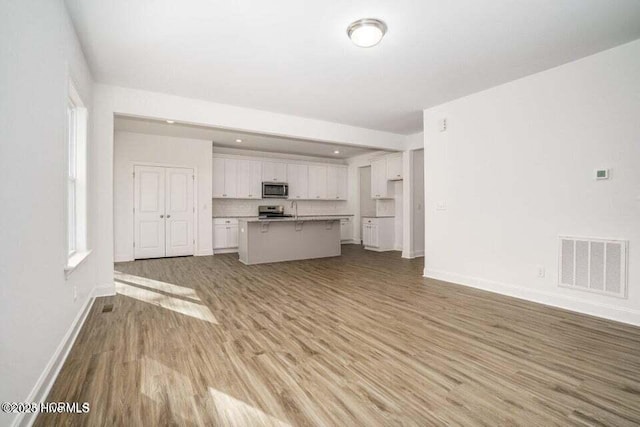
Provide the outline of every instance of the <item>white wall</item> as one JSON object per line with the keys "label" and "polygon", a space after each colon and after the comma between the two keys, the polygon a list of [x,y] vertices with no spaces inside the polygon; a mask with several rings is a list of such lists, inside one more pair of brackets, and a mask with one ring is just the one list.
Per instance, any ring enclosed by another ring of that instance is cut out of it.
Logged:
{"label": "white wall", "polygon": [[403,250],[403,186],[404,180],[393,182],[394,196],[393,205],[394,203],[394,250]]}
{"label": "white wall", "polygon": [[[640,158],[640,40],[565,65],[472,95],[425,111],[426,275],[640,325]],[[630,240],[628,300],[557,287],[557,239],[560,234]],[[612,180],[594,181],[595,168],[611,168]],[[448,118],[448,131],[441,133],[436,128],[440,118]],[[536,278],[536,265],[546,267],[546,278]],[[447,210],[435,210],[438,201],[446,203]]]}
{"label": "white wall", "polygon": [[133,210],[133,165],[147,163],[196,169],[197,220],[195,226],[196,245],[195,255],[212,255],[212,205],[211,201],[212,187],[212,145],[210,141],[125,132],[115,132],[114,167],[114,215],[115,261],[133,260],[134,219]]}
{"label": "white wall", "polygon": [[412,164],[411,172],[412,176],[411,182],[412,186],[411,190],[413,195],[411,202],[412,211],[411,220],[413,223],[413,227],[411,231],[412,240],[411,245],[411,257],[422,256],[424,253],[425,235],[424,222],[425,222],[424,207],[424,150],[416,150],[411,158]]}
{"label": "white wall", "polygon": [[[66,280],[64,270],[66,263],[65,203],[66,199],[66,139],[68,79],[72,79],[90,113],[92,109],[92,78],[62,1],[58,0],[15,0],[0,2],[0,79],[2,86],[0,100],[0,169],[1,173],[0,198],[3,208],[0,212],[0,369],[0,401],[28,401],[42,397],[36,394],[38,381],[47,382],[46,369],[76,318],[89,301],[96,285],[97,258],[92,253]],[[96,188],[95,165],[97,161],[93,140],[88,136],[88,244],[90,249],[96,246]],[[0,413],[0,425],[7,425],[14,419],[13,414]],[[77,299],[72,295],[77,288]]]}

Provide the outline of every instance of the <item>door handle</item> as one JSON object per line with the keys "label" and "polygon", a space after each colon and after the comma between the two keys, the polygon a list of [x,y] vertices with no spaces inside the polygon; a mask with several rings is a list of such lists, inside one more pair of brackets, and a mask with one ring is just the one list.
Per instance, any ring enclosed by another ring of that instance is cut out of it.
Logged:
{"label": "door handle", "polygon": [[171,216],[172,215],[167,215],[167,218],[170,218]]}
{"label": "door handle", "polygon": [[164,215],[160,215],[160,218],[164,218]]}

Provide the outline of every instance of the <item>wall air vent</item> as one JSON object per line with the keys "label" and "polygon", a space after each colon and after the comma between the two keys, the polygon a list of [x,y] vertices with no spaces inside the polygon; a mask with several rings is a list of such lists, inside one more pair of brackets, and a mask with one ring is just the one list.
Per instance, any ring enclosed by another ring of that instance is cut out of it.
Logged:
{"label": "wall air vent", "polygon": [[627,298],[627,253],[628,241],[560,236],[559,241],[559,286],[599,293],[622,298]]}

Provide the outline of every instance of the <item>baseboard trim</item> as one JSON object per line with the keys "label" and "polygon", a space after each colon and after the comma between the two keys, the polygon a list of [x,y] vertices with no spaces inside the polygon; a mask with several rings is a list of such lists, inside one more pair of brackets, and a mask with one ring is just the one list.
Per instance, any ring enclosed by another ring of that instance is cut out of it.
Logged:
{"label": "baseboard trim", "polygon": [[474,288],[521,299],[571,311],[629,324],[640,327],[640,311],[626,308],[618,307],[609,304],[597,303],[580,299],[571,298],[553,293],[523,288],[516,285],[487,280],[443,271],[428,269],[424,268],[424,277]]}
{"label": "baseboard trim", "polygon": [[360,240],[352,239],[349,239],[345,240],[341,240],[341,244],[361,244]]}
{"label": "baseboard trim", "polygon": [[425,256],[424,255],[424,250],[419,251],[411,252],[407,255],[409,256],[405,256],[404,251],[402,257],[402,258],[409,259],[413,259],[421,257]]}
{"label": "baseboard trim", "polygon": [[134,261],[134,258],[132,254],[116,254],[114,257],[114,262],[127,262]]}
{"label": "baseboard trim", "polygon": [[213,255],[218,254],[233,253],[237,253],[239,252],[238,248],[226,248],[224,249],[218,249],[213,251]]}
{"label": "baseboard trim", "polygon": [[[49,361],[29,395],[24,401],[41,403],[45,401],[61,369],[64,364],[73,345],[92,307],[95,300],[95,295],[104,287],[95,287],[79,312]],[[38,413],[22,413],[16,415],[11,425],[14,427],[23,426],[30,426],[34,423]]]}
{"label": "baseboard trim", "polygon": [[207,249],[209,250],[199,251],[194,254],[194,256],[210,256],[214,255],[214,253],[213,249]]}

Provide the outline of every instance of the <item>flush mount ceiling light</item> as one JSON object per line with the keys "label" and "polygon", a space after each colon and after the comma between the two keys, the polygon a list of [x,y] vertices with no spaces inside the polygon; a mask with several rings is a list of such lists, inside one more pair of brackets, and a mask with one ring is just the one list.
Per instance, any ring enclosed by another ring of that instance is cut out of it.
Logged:
{"label": "flush mount ceiling light", "polygon": [[347,33],[349,37],[355,45],[366,48],[375,46],[382,40],[387,30],[386,24],[381,20],[370,18],[364,18],[356,21],[350,24],[347,29]]}
{"label": "flush mount ceiling light", "polygon": [[175,121],[173,120],[166,120],[166,123],[171,124],[175,123]]}
{"label": "flush mount ceiling light", "polygon": [[242,139],[236,139],[235,142],[237,143],[241,143],[242,141]]}
{"label": "flush mount ceiling light", "polygon": [[338,154],[341,152],[338,150],[334,150],[334,154]]}

